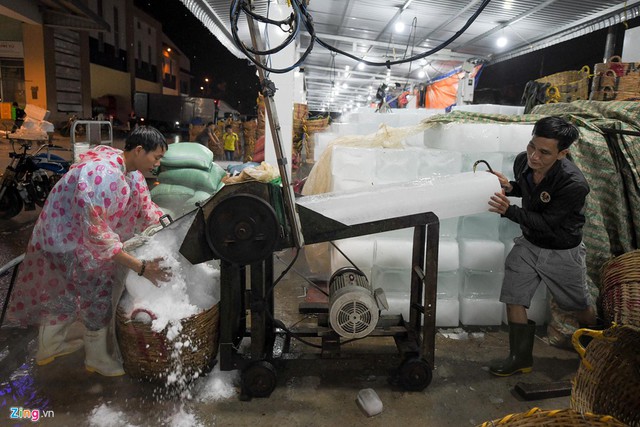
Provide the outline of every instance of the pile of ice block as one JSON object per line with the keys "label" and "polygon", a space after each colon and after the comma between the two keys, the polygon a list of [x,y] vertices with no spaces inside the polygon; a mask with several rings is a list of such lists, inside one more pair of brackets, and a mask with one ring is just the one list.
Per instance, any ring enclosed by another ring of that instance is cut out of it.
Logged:
{"label": "pile of ice block", "polygon": [[[391,127],[400,127],[413,126],[419,124],[422,119],[438,114],[443,114],[445,111],[441,109],[395,109],[390,112],[384,113],[377,113],[371,108],[366,108],[362,107],[349,114],[340,122],[333,122],[327,132],[318,133],[314,134],[314,160],[318,161],[321,154],[328,145],[332,141],[339,137],[347,135],[366,135],[375,133],[379,128],[381,124],[385,124]],[[416,145],[421,146],[423,138],[422,135],[417,135],[404,142],[409,145]]]}
{"label": "pile of ice block", "polygon": [[[491,124],[451,123],[433,127],[420,134],[423,143],[418,147],[414,142],[406,149],[368,149],[345,147],[333,147],[332,164],[333,191],[357,191],[379,186],[381,191],[390,184],[471,171],[475,160],[486,160],[494,170],[501,171],[509,177],[513,177],[512,165],[516,155],[525,149],[531,135],[532,125],[518,124]],[[521,233],[518,225],[489,211],[480,213],[441,220],[436,318],[437,326],[446,327],[462,325],[498,325],[505,320],[504,305],[498,300],[504,273],[504,259],[513,246],[513,239]],[[408,318],[412,230],[408,229],[338,241],[337,245],[370,279],[374,288],[383,287],[390,305],[390,313],[401,313]],[[528,313],[529,318],[543,324],[547,317],[546,290],[541,286],[534,297]],[[331,271],[350,263],[336,250],[332,248]],[[382,191],[380,205],[393,204],[392,196]],[[358,134],[360,123],[356,122],[351,130],[344,129],[345,134]],[[477,173],[484,173],[486,167],[480,163]],[[465,197],[461,195],[458,203],[465,204]],[[512,203],[519,204],[519,199],[513,199]]]}

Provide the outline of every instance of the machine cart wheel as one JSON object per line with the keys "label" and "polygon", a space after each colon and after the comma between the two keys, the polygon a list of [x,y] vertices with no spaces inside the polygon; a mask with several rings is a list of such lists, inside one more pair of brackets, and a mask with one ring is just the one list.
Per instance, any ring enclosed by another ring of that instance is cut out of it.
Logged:
{"label": "machine cart wheel", "polygon": [[400,385],[407,391],[422,391],[431,383],[432,377],[432,369],[428,362],[422,358],[418,357],[412,357],[405,360],[400,366],[398,370],[398,377]]}
{"label": "machine cart wheel", "polygon": [[266,361],[259,361],[250,364],[241,372],[242,394],[249,398],[254,397],[269,397],[276,387],[276,370],[272,364]]}

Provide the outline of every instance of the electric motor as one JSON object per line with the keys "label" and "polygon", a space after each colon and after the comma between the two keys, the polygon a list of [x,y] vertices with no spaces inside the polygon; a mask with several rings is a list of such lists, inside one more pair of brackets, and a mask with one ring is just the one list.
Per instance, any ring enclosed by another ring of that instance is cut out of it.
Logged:
{"label": "electric motor", "polygon": [[329,283],[329,319],[332,329],[341,336],[347,338],[363,338],[374,330],[378,322],[380,309],[388,307],[384,293],[381,289],[373,290],[364,273],[356,268],[350,267],[343,267],[332,274]]}

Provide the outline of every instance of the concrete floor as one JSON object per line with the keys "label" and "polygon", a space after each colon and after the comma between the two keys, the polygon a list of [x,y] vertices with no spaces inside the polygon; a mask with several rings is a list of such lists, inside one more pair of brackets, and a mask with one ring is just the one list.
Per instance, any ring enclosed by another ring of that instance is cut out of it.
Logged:
{"label": "concrete floor", "polygon": [[[546,409],[569,408],[569,396],[536,401],[523,401],[513,390],[517,382],[546,384],[571,379],[578,367],[579,359],[574,352],[552,347],[543,342],[544,328],[540,329],[534,348],[534,373],[506,378],[494,378],[486,371],[490,360],[505,357],[508,346],[508,336],[505,328],[464,328],[480,333],[479,337],[463,340],[447,338],[438,332],[436,336],[433,382],[422,392],[407,392],[388,383],[389,372],[398,367],[400,361],[393,340],[368,338],[344,347],[343,357],[336,359],[319,359],[307,356],[314,351],[297,343],[287,359],[276,362],[278,384],[271,397],[241,401],[237,392],[230,397],[215,400],[207,391],[218,374],[197,380],[189,398],[168,397],[155,385],[138,381],[129,377],[107,378],[87,372],[83,366],[83,350],[59,359],[44,367],[34,366],[35,330],[20,330],[2,327],[0,331],[0,425],[33,425],[31,421],[11,419],[11,408],[36,409],[53,412],[41,417],[38,423],[45,426],[246,426],[258,423],[263,426],[354,426],[359,425],[382,426],[413,424],[428,426],[471,426],[512,413],[522,412],[536,406]],[[4,263],[23,252],[38,212],[27,212],[9,221],[0,222],[0,263]],[[290,272],[276,289],[276,316],[290,326],[302,319],[297,309],[307,283]],[[357,393],[364,388],[374,388],[384,405],[383,413],[368,419],[356,404]],[[0,164],[6,161],[6,142],[0,142]],[[4,300],[7,283],[6,276],[0,283],[0,301]],[[283,268],[280,263],[276,263],[276,270]]]}

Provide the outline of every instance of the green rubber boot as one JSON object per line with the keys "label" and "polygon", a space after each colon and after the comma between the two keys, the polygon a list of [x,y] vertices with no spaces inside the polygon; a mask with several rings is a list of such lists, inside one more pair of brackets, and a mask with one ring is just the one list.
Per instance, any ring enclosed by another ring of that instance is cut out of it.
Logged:
{"label": "green rubber boot", "polygon": [[527,324],[509,323],[509,334],[510,354],[505,360],[492,364],[489,369],[490,373],[497,376],[510,376],[517,373],[528,373],[532,371],[533,359],[532,353],[535,334],[535,322],[529,320]]}

